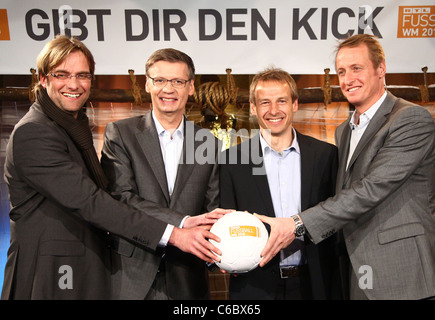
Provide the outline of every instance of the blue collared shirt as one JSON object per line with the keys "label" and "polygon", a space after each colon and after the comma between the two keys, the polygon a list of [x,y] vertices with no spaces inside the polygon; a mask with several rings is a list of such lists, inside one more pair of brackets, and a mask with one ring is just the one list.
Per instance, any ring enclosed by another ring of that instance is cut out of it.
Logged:
{"label": "blue collared shirt", "polygon": [[[293,128],[293,141],[291,146],[281,152],[278,152],[271,148],[260,133],[260,142],[263,153],[263,159],[267,176],[270,192],[276,217],[281,217],[288,218],[301,212],[301,179],[300,148],[297,139],[295,130]],[[304,244],[303,237],[295,239],[289,246],[280,252],[281,258],[280,266],[285,266],[305,264],[305,258],[303,252]]]}
{"label": "blue collared shirt", "polygon": [[[182,120],[179,126],[171,136],[170,132],[164,129],[164,128],[157,119],[152,110],[152,117],[155,124],[158,135],[164,162],[169,195],[172,196],[179,163],[182,152],[184,136],[184,121]],[[174,226],[169,223],[159,243],[159,246],[166,246],[172,233]],[[184,224],[184,221],[188,216],[184,217],[179,226],[181,229]]]}
{"label": "blue collared shirt", "polygon": [[166,175],[168,187],[169,195],[172,196],[174,186],[179,164],[183,146],[184,134],[184,121],[182,120],[180,124],[176,130],[172,134],[163,127],[157,119],[152,111],[153,120],[154,120],[159,138],[160,144],[161,149],[165,166]]}

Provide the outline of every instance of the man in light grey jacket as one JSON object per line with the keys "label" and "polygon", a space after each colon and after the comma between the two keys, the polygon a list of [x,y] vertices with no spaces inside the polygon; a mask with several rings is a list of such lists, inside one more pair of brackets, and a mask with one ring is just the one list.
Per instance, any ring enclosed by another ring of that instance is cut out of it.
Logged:
{"label": "man in light grey jacket", "polygon": [[263,221],[272,225],[271,241],[264,251],[263,266],[283,247],[287,246],[297,235],[307,232],[314,242],[318,243],[342,229],[351,267],[349,271],[350,299],[426,299],[435,297],[435,183],[434,122],[430,114],[424,108],[395,97],[384,88],[384,80],[386,69],[384,52],[378,41],[371,35],[356,35],[344,41],[338,47],[336,58],[336,67],[342,92],[356,110],[336,131],[336,143],[339,149],[339,165],[336,196],[301,213],[296,221],[292,219],[281,220],[260,216]]}

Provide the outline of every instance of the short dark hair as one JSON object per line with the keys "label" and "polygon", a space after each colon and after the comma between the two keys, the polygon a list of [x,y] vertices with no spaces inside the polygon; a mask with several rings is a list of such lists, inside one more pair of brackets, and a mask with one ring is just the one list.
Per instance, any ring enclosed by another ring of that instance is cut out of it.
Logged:
{"label": "short dark hair", "polygon": [[250,92],[249,98],[252,103],[256,104],[255,97],[255,91],[259,81],[277,81],[283,83],[287,83],[290,89],[292,101],[296,101],[298,98],[298,93],[297,86],[294,80],[291,75],[287,72],[278,68],[272,67],[268,68],[261,72],[256,74],[253,78],[250,85]]}
{"label": "short dark hair", "polygon": [[346,39],[339,44],[336,51],[336,58],[338,53],[341,49],[346,47],[351,48],[356,47],[362,44],[366,45],[369,51],[369,56],[372,63],[375,68],[379,67],[380,64],[385,61],[385,54],[383,49],[381,45],[375,36],[367,34],[357,34]]}
{"label": "short dark hair", "polygon": [[145,75],[149,76],[148,72],[152,65],[158,61],[177,62],[183,62],[187,64],[188,68],[188,74],[189,80],[195,79],[195,69],[194,64],[190,56],[178,50],[171,48],[166,48],[164,49],[160,49],[154,52],[149,58],[146,63],[145,68]]}

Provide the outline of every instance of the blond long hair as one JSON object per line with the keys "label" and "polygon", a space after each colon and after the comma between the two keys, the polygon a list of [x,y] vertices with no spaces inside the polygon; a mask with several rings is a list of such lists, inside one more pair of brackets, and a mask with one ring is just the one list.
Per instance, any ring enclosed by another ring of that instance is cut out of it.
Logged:
{"label": "blond long hair", "polygon": [[35,94],[43,88],[40,82],[41,76],[45,77],[71,53],[75,51],[81,51],[85,56],[89,65],[90,73],[94,76],[95,66],[95,62],[92,54],[88,48],[79,40],[73,37],[69,37],[64,35],[57,35],[54,39],[47,43],[37,57],[37,69],[39,81],[35,85],[33,89]]}

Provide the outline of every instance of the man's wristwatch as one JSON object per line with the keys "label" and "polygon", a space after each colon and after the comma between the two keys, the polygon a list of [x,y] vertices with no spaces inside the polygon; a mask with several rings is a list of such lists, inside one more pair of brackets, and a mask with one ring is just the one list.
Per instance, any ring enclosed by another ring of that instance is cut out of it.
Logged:
{"label": "man's wristwatch", "polygon": [[296,237],[298,237],[302,236],[306,233],[306,229],[303,223],[300,219],[298,215],[293,215],[292,217],[295,223],[295,233]]}

